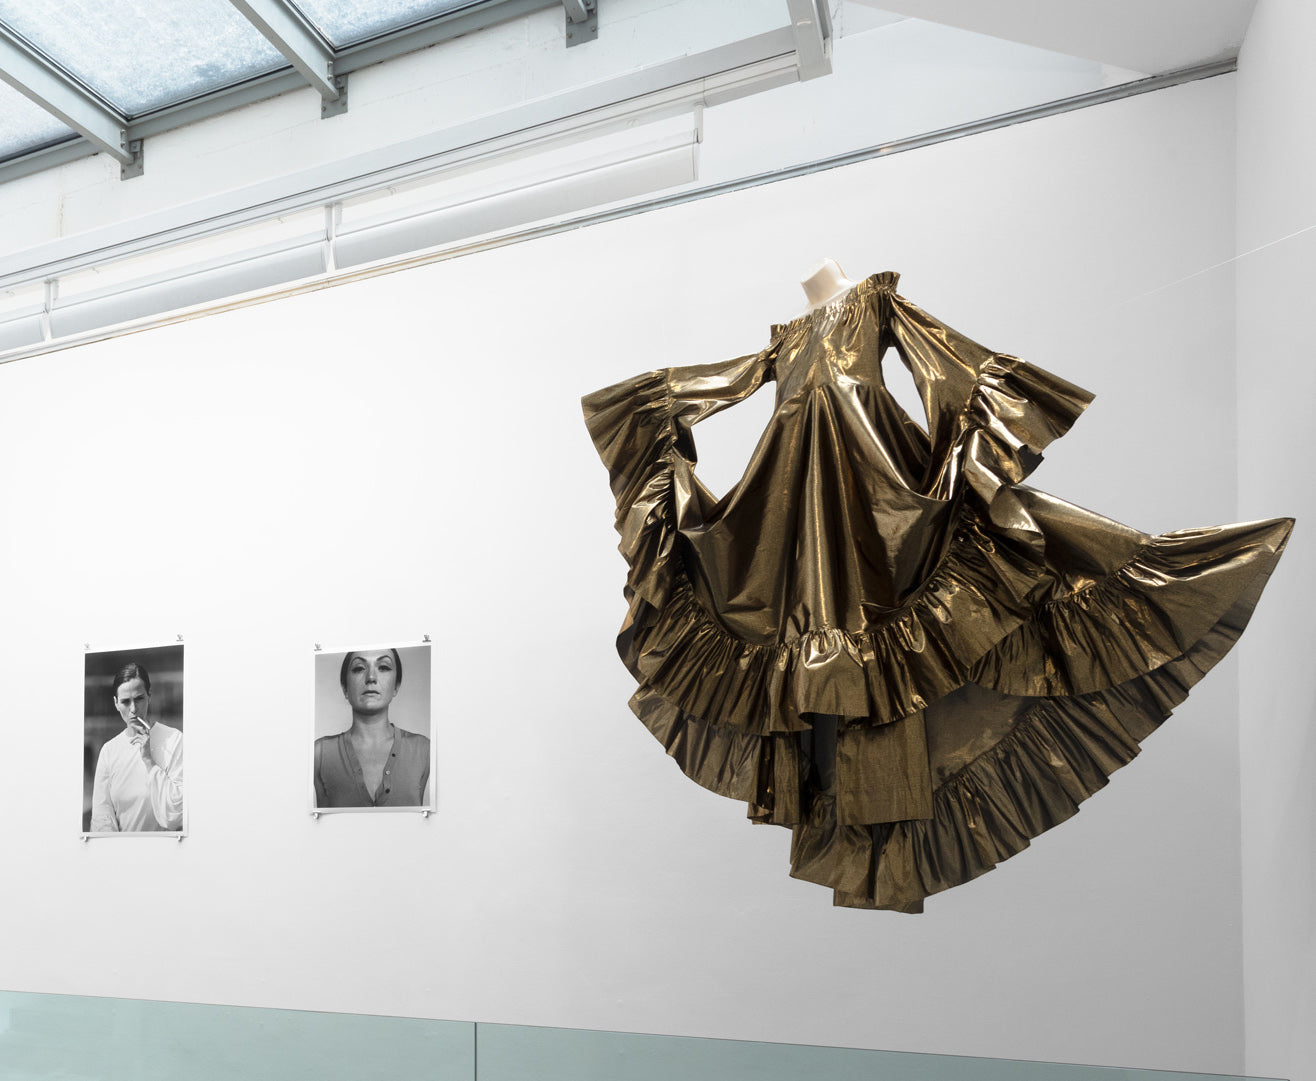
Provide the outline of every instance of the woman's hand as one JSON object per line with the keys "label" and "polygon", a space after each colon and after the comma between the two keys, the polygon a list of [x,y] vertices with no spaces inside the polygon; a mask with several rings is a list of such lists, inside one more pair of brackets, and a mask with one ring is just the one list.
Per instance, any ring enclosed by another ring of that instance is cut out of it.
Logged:
{"label": "woman's hand", "polygon": [[150,749],[149,730],[143,721],[135,719],[128,724],[129,739],[140,755],[147,768],[154,764]]}

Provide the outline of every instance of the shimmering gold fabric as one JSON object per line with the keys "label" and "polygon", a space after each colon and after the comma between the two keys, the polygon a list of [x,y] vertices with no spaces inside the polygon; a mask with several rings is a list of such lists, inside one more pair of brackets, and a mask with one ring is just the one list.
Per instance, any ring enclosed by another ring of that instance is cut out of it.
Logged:
{"label": "shimmering gold fabric", "polygon": [[[1292,529],[1289,519],[1150,536],[1021,485],[1047,445],[1068,430],[1092,396],[1050,373],[971,342],[894,293],[896,274],[872,276],[825,308],[773,329],[768,349],[730,362],[649,372],[584,398],[589,433],[611,475],[630,603],[617,648],[639,685],[631,707],[687,775],[704,787],[747,803],[751,819],[792,828],[791,874],[833,888],[835,904],[917,912],[925,897],[980,875],[1074,813],[1238,639]],[[737,487],[718,500],[696,478],[692,424],[776,383],[776,411]],[[882,364],[893,352],[912,374],[927,417],[927,430],[908,416],[883,385]]]}

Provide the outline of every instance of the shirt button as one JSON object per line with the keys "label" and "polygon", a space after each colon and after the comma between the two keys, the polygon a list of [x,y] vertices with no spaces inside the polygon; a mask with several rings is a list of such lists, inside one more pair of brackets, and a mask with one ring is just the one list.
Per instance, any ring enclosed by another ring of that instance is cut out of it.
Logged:
{"label": "shirt button", "polygon": [[386,770],[385,773],[386,776],[391,774],[391,772],[390,770]]}

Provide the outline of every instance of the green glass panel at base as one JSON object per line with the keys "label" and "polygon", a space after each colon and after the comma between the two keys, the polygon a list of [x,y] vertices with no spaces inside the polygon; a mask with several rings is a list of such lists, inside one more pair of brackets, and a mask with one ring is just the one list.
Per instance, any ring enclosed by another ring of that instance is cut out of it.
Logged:
{"label": "green glass panel at base", "polygon": [[1217,1075],[738,1041],[375,1016],[0,991],[0,1081],[369,1081],[402,1078],[412,1081],[869,1081],[1222,1081],[1248,1081]]}
{"label": "green glass panel at base", "polygon": [[1233,1076],[897,1052],[486,1024],[480,1023],[477,1032],[479,1081],[1108,1081],[1247,1081]]}
{"label": "green glass panel at base", "polygon": [[374,1078],[406,1078],[410,1081],[469,1081],[474,1075],[474,1024],[468,1023],[359,1015],[58,995],[0,992],[0,1081],[369,1081]]}

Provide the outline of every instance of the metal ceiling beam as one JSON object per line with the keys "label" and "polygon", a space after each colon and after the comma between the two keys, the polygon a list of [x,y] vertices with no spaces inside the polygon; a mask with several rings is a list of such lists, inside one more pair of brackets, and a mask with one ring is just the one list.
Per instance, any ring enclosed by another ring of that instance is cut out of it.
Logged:
{"label": "metal ceiling beam", "polygon": [[81,134],[101,150],[116,158],[123,165],[131,164],[135,157],[128,145],[126,120],[60,70],[19,36],[0,23],[0,78],[41,107]]}
{"label": "metal ceiling beam", "polygon": [[93,155],[99,151],[86,138],[71,132],[64,141],[34,150],[4,162],[0,163],[0,183],[33,174]]}
{"label": "metal ceiling beam", "polygon": [[334,74],[334,53],[331,47],[286,0],[230,0],[231,4],[282,54],[326,102],[336,101],[344,91]]}
{"label": "metal ceiling beam", "polygon": [[796,43],[796,51],[798,55],[801,81],[829,74],[831,70],[831,30],[828,0],[786,0]]}
{"label": "metal ceiling beam", "polygon": [[638,114],[657,115],[654,110],[690,111],[697,105],[710,106],[797,81],[790,28],[781,29],[528,102],[500,114],[490,114],[386,148],[372,149],[289,176],[278,177],[191,203],[45,243],[34,249],[0,253],[0,291],[35,278],[57,276],[122,257],[264,221],[414,180],[418,174],[481,154],[525,146],[529,142],[578,132],[583,124],[605,122],[629,126]]}
{"label": "metal ceiling beam", "polygon": [[566,42],[567,48],[598,39],[598,28],[597,0],[561,0],[566,18]]}
{"label": "metal ceiling beam", "polygon": [[[441,43],[455,37],[551,7],[560,7],[560,0],[495,0],[441,15],[345,48],[335,58],[336,77],[346,76],[352,71]],[[307,85],[301,73],[285,69],[259,76],[145,114],[130,121],[129,140],[145,139]],[[81,139],[61,145],[58,158],[47,157],[47,151],[36,151],[0,162],[0,182],[97,152],[97,145]]]}

